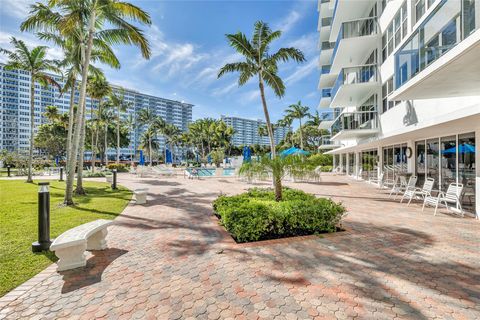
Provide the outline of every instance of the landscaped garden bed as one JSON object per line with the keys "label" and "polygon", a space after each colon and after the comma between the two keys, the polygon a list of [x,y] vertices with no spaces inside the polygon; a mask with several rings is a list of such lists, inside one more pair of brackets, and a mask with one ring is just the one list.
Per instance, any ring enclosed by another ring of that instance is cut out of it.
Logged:
{"label": "landscaped garden bed", "polygon": [[275,192],[271,189],[265,189],[253,188],[246,192],[235,196],[227,196],[223,195],[216,199],[213,204],[214,210],[222,224],[235,240],[239,243],[283,238],[335,232],[339,230],[339,224],[346,210],[342,205],[326,198],[317,198],[313,195],[299,190],[286,188],[283,189],[283,197],[281,201],[275,201]]}

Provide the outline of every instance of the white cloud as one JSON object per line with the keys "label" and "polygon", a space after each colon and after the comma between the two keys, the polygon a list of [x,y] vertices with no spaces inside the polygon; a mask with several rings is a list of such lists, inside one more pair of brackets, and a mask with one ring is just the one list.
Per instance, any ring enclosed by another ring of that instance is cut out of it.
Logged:
{"label": "white cloud", "polygon": [[284,33],[286,33],[290,31],[296,24],[300,19],[301,18],[301,14],[296,10],[291,10],[288,15],[274,25],[274,29],[279,29]]}
{"label": "white cloud", "polygon": [[318,55],[317,45],[318,41],[318,33],[314,32],[307,34],[295,39],[295,40],[288,42],[287,46],[290,47],[294,47],[301,50],[306,56],[317,55]]}
{"label": "white cloud", "polygon": [[[60,48],[51,46],[47,43],[40,41],[32,35],[27,33],[12,34],[6,32],[0,31],[0,47],[4,48],[12,51],[13,47],[10,42],[11,38],[14,37],[20,40],[24,41],[28,48],[31,49],[36,46],[47,46],[47,52],[46,59],[63,59],[63,52]],[[3,62],[7,60],[3,56]]]}
{"label": "white cloud", "polygon": [[212,91],[212,95],[215,96],[221,96],[225,95],[229,93],[236,88],[238,88],[238,83],[236,82],[232,83],[231,84],[224,87],[220,87],[213,90]]}
{"label": "white cloud", "polygon": [[252,90],[242,95],[243,97],[242,101],[243,100],[244,100],[248,102],[253,102],[251,101],[258,100],[260,97],[260,93],[258,89],[254,90]]}
{"label": "white cloud", "polygon": [[15,18],[25,18],[28,14],[30,10],[30,5],[34,3],[36,1],[32,0],[1,0],[1,15],[5,14]]}
{"label": "white cloud", "polygon": [[297,67],[295,72],[294,72],[285,79],[285,83],[290,85],[299,81],[303,79],[309,75],[316,70],[317,64],[317,60],[315,59],[311,59],[307,64]]}

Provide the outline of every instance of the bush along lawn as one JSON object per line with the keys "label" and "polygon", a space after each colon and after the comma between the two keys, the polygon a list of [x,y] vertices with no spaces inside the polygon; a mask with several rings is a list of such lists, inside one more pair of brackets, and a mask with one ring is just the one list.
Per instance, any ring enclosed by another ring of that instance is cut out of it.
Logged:
{"label": "bush along lawn", "polygon": [[[53,252],[31,253],[31,243],[37,240],[38,216],[37,197],[38,187],[37,182],[33,184],[24,182],[24,180],[0,180],[0,297],[40,272],[57,259]],[[52,239],[69,229],[84,223],[98,219],[113,219],[121,213],[131,199],[131,192],[120,186],[114,192],[107,183],[84,181],[84,187],[88,195],[74,198],[76,205],[71,207],[59,206],[63,201],[65,182],[50,181],[50,197],[51,208],[50,217],[51,225],[50,230]]]}
{"label": "bush along lawn", "polygon": [[343,206],[329,199],[319,198],[299,190],[283,188],[283,201],[276,202],[274,193],[272,189],[263,189],[253,188],[247,192],[233,196],[220,196],[213,203],[214,211],[220,219],[221,223],[237,242],[247,242],[296,236],[336,232],[342,218],[346,211]]}

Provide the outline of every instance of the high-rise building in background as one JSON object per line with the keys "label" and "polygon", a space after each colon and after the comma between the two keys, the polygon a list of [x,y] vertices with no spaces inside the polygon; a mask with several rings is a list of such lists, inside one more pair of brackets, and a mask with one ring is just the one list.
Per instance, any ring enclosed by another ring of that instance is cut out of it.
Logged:
{"label": "high-rise building in background", "polygon": [[335,115],[333,120],[323,122],[320,126],[331,130],[331,142],[336,148],[328,152],[334,155],[334,163],[343,173],[365,179],[376,177],[391,180],[403,175],[414,175],[418,177],[417,186],[421,187],[427,178],[435,179],[434,188],[445,192],[452,183],[462,184],[463,190],[459,197],[464,208],[471,213],[480,214],[480,71],[480,0],[318,0],[319,15],[320,51],[319,63],[321,71],[319,88],[322,92],[319,109],[331,108]]}
{"label": "high-rise building in background", "polygon": [[[221,118],[227,125],[233,127],[235,133],[233,136],[232,143],[234,146],[253,145],[257,144],[262,145],[268,145],[270,144],[268,136],[259,136],[259,127],[266,126],[266,122],[262,120],[255,120],[243,118],[222,115]],[[274,140],[275,144],[277,144],[284,139],[289,131],[292,129],[288,127],[274,127]]]}
{"label": "high-rise building in background", "polygon": [[[5,70],[4,65],[0,64],[0,149],[6,149],[10,151],[27,151],[29,146],[30,132],[30,77],[29,72],[21,70]],[[192,120],[192,104],[157,97],[126,88],[124,88],[124,96],[126,101],[130,103],[127,111],[122,113],[121,117],[125,119],[131,114],[136,114],[140,109],[150,108],[167,122],[175,125],[183,131],[187,130],[189,124]],[[48,106],[56,106],[61,113],[69,112],[70,91],[61,95],[55,86],[43,87],[35,83],[35,128],[47,121],[43,114]],[[134,150],[138,150],[140,138],[145,128],[136,124],[134,131],[130,133],[130,146],[121,149],[121,154],[128,156]],[[90,119],[91,99],[87,96],[86,103],[86,117]],[[64,84],[62,77],[54,75],[55,80],[62,85]],[[164,148],[164,139],[159,135],[160,148]],[[112,84],[113,91],[119,93],[121,88]],[[79,92],[75,92],[75,104],[79,98]],[[113,149],[109,151],[112,155],[117,152]],[[94,108],[98,102],[94,102]]]}

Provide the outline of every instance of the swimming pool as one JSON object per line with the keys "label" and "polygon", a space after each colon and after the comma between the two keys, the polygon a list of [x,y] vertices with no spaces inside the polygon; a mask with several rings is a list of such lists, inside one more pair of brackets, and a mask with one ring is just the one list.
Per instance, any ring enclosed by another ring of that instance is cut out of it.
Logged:
{"label": "swimming pool", "polygon": [[[203,177],[216,176],[216,168],[188,168],[186,169],[190,174],[193,169],[195,169],[197,172],[199,177]],[[224,168],[223,171],[222,176],[234,176],[235,174],[235,168]]]}

